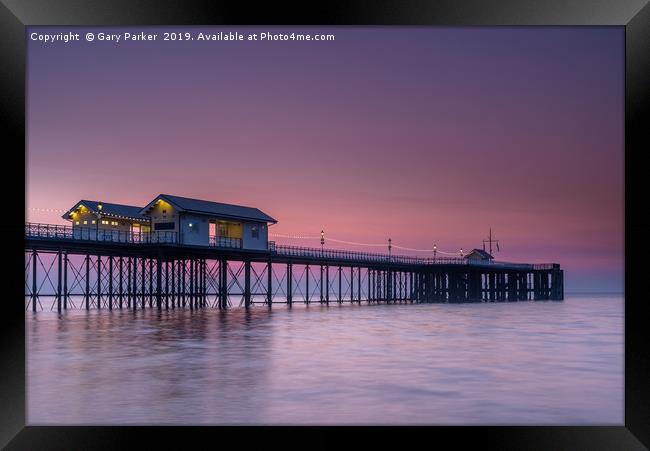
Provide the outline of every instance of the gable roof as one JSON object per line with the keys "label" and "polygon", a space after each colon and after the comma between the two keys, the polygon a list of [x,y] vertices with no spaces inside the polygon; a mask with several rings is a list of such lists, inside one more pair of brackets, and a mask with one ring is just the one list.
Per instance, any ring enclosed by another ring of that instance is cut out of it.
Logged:
{"label": "gable roof", "polygon": [[[69,214],[81,205],[85,206],[90,211],[95,214],[100,214],[108,216],[121,217],[121,218],[147,221],[149,218],[140,213],[141,207],[126,205],[87,200],[80,200],[62,216],[63,219],[70,220]],[[100,211],[99,207],[100,203],[102,207]]]}
{"label": "gable roof", "polygon": [[208,214],[216,216],[237,219],[250,220],[262,222],[278,223],[275,219],[256,208],[189,198],[164,194],[161,194],[146,206],[140,210],[140,214],[145,214],[158,199],[163,199],[173,205],[180,210],[193,213]]}
{"label": "gable roof", "polygon": [[484,250],[478,249],[475,248],[465,256],[465,258],[469,258],[471,254],[478,254],[481,258],[486,259],[493,259],[494,257],[490,254]]}

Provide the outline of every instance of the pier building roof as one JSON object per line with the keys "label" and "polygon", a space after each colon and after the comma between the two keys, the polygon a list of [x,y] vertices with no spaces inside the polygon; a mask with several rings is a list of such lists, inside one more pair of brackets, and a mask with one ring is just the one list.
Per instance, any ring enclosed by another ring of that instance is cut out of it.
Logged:
{"label": "pier building roof", "polygon": [[87,200],[80,200],[62,216],[63,219],[70,220],[71,218],[71,213],[82,207],[84,207],[92,213],[98,215],[109,216],[140,221],[147,221],[149,218],[140,213],[141,207],[135,206]]}
{"label": "pier building roof", "polygon": [[161,199],[171,204],[181,211],[200,214],[211,215],[220,217],[269,223],[278,223],[275,219],[256,208],[197,199],[183,197],[165,194],[161,194],[146,206],[140,210],[140,213],[146,215],[147,211],[151,209],[155,203]]}

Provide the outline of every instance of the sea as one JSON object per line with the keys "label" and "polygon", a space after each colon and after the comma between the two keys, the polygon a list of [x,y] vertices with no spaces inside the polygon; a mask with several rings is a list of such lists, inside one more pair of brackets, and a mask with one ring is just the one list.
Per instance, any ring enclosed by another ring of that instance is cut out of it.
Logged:
{"label": "sea", "polygon": [[43,312],[26,311],[26,344],[27,424],[32,425],[624,425],[624,303],[622,294],[567,294],[564,301],[532,301],[455,304],[336,304],[254,306],[248,310],[236,306],[226,311],[210,308],[195,310],[99,310],[70,309],[59,315],[46,304]]}

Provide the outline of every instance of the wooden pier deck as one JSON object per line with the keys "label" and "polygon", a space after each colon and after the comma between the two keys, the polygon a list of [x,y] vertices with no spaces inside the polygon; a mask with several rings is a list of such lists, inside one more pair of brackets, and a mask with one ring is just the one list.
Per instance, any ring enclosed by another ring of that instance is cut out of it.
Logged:
{"label": "wooden pier deck", "polygon": [[[448,302],[496,302],[534,300],[563,300],[563,271],[558,264],[533,264],[472,260],[460,258],[428,258],[280,245],[270,241],[268,251],[244,250],[219,241],[207,246],[179,245],[174,232],[138,233],[109,231],[91,236],[81,236],[69,226],[27,223],[25,229],[25,286],[26,310],[52,309],[60,312],[69,308],[102,309],[126,308],[133,309],[156,308],[161,309],[213,307],[223,309],[236,305],[244,306],[303,303]],[[46,298],[53,300],[49,306],[40,300]]]}

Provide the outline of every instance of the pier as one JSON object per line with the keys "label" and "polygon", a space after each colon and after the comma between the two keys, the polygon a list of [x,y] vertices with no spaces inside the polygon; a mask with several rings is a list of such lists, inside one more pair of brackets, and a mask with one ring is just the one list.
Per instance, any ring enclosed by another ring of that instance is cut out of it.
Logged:
{"label": "pier", "polygon": [[512,263],[456,257],[429,258],[281,245],[269,240],[262,249],[246,248],[240,239],[214,236],[199,244],[184,243],[180,231],[154,230],[147,231],[87,229],[70,226],[27,223],[25,227],[25,297],[27,310],[108,309],[197,309],[210,307],[224,309],[235,306],[286,304],[385,303],[563,301],[563,271],[557,263],[541,264]]}

